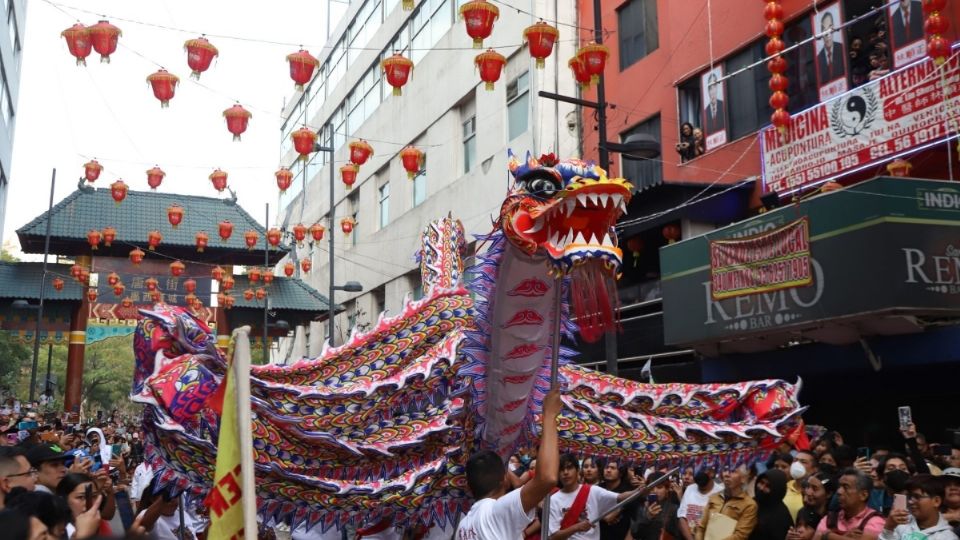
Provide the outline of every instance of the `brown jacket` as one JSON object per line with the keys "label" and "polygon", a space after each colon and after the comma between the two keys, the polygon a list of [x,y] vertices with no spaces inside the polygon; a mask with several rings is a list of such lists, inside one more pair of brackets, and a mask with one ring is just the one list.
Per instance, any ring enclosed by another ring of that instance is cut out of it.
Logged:
{"label": "brown jacket", "polygon": [[703,540],[711,514],[717,512],[737,521],[733,534],[725,540],[746,540],[757,524],[757,505],[754,499],[750,498],[744,490],[739,496],[726,498],[723,492],[715,494],[710,497],[696,534],[696,540]]}

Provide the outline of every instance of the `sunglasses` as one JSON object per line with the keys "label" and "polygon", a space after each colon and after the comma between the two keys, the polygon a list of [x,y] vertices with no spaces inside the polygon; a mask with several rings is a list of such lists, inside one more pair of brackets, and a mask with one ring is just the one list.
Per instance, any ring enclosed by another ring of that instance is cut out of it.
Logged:
{"label": "sunglasses", "polygon": [[27,471],[21,473],[6,475],[7,478],[12,478],[31,475],[29,476],[37,476],[39,471],[34,468],[32,468]]}

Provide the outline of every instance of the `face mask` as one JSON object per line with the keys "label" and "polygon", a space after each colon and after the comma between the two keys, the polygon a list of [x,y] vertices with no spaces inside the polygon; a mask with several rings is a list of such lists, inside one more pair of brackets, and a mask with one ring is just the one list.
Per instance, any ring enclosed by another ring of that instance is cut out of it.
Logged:
{"label": "face mask", "polygon": [[798,480],[806,476],[806,468],[799,462],[793,462],[790,467],[790,475],[794,480]]}
{"label": "face mask", "polygon": [[527,465],[531,462],[531,458],[529,456],[525,455],[520,457],[520,460],[522,464]]}
{"label": "face mask", "polygon": [[697,472],[694,477],[694,481],[697,486],[702,489],[708,485],[710,481],[710,477],[706,473],[702,472]]}

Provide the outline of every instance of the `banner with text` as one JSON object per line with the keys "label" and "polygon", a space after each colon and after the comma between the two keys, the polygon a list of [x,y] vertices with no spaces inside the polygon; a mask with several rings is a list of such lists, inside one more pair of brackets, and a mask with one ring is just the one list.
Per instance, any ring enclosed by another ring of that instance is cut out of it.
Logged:
{"label": "banner with text", "polygon": [[739,239],[711,240],[709,244],[710,253],[711,295],[716,300],[809,285],[812,279],[808,219],[802,218],[784,226],[771,231]]}
{"label": "banner with text", "polygon": [[959,117],[958,100],[960,96],[960,58],[953,56],[939,68],[930,60],[917,63],[792,116],[788,130],[782,135],[773,127],[764,128],[761,135],[764,186],[766,191],[782,192],[798,188],[885,160],[916,147],[944,139],[948,133],[946,128]]}

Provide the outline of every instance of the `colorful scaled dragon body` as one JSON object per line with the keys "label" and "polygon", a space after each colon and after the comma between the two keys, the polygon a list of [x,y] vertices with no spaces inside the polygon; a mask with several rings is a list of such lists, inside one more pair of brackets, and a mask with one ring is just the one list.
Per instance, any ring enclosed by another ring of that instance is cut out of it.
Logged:
{"label": "colorful scaled dragon body", "polygon": [[[482,237],[485,248],[465,285],[462,258],[466,241],[461,223],[449,217],[426,227],[420,257],[425,297],[405,304],[396,316],[381,315],[372,331],[352,334],[343,346],[325,348],[318,357],[283,366],[253,366],[250,383],[258,505],[262,519],[324,529],[370,523],[389,516],[395,525],[450,523],[470,506],[463,468],[470,452],[483,446],[507,454],[538,439],[540,401],[549,387],[553,349],[560,339],[595,338],[614,325],[613,283],[622,259],[613,226],[631,198],[630,185],[621,179],[608,179],[600,168],[580,161],[557,162],[550,156],[520,161],[511,155],[510,168],[515,179],[492,234]],[[717,465],[751,460],[800,430],[798,386],[776,380],[723,384],[642,384],[572,365],[568,348],[558,350],[564,407],[559,423],[563,449],[584,456],[614,458],[640,465]],[[157,305],[140,324],[135,337],[137,364],[132,399],[145,405],[144,420],[148,455],[162,484],[184,490],[198,502],[209,490],[215,466],[219,414],[212,405],[227,365],[211,331],[183,309]]]}

